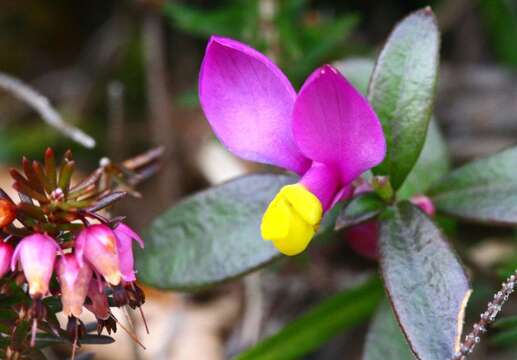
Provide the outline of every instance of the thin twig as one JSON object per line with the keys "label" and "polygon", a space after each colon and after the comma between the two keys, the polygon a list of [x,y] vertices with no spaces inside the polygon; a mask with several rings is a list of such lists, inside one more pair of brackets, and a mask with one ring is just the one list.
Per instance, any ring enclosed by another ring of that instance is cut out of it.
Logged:
{"label": "thin twig", "polygon": [[496,293],[492,301],[488,303],[487,310],[480,315],[480,320],[473,325],[473,329],[465,338],[462,344],[460,344],[459,350],[454,356],[452,360],[466,360],[467,356],[472,353],[477,343],[479,343],[481,335],[487,331],[487,327],[494,322],[503,305],[508,301],[509,297],[514,291],[517,280],[517,269],[504,283],[503,281],[501,290]]}
{"label": "thin twig", "polygon": [[43,96],[27,85],[19,80],[8,75],[0,72],[0,87],[28,105],[30,106],[40,114],[44,121],[75,141],[87,148],[91,148],[95,147],[95,140],[91,137],[83,132],[79,129],[65,122],[59,114],[50,104],[47,98]]}

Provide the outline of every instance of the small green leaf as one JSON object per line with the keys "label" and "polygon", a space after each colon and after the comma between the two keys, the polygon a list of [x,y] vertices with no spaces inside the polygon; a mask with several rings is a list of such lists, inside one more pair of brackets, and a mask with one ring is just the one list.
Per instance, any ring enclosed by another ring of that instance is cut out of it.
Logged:
{"label": "small green leaf", "polygon": [[267,206],[282,186],[297,181],[293,176],[269,174],[256,174],[241,177],[216,187],[211,188],[187,198],[154,220],[145,235],[145,250],[137,252],[137,265],[140,280],[155,287],[167,289],[194,290],[237,277],[263,266],[279,256],[278,252],[271,243],[262,239],[260,232],[260,222]]}
{"label": "small green leaf", "polygon": [[432,221],[421,211],[408,202],[402,202],[391,208],[381,215],[382,221],[379,241],[381,258],[381,269],[388,294],[398,320],[415,355],[422,360],[436,360],[451,359],[458,348],[464,317],[464,309],[470,293],[469,285],[463,268],[448,244]]}
{"label": "small green leaf", "polygon": [[389,175],[393,186],[395,190],[400,187],[416,162],[424,144],[428,123],[432,113],[439,62],[439,33],[434,14],[430,8],[425,8],[411,14],[400,22],[392,32],[379,56],[371,78],[368,93],[368,97],[382,123],[388,147],[385,161],[373,170],[375,175]]}
{"label": "small green leaf", "polygon": [[513,147],[492,156],[472,162],[454,171],[430,190],[430,194],[438,210],[467,220],[485,223],[493,223],[503,225],[517,225],[517,178],[516,174],[517,164],[517,147]]}
{"label": "small green leaf", "polygon": [[333,64],[350,83],[359,91],[364,95],[368,94],[367,93],[369,81],[374,67],[374,60],[367,58],[354,58],[336,62]]}
{"label": "small green leaf", "polygon": [[450,167],[450,162],[447,147],[445,141],[435,120],[430,122],[425,144],[417,162],[400,188],[397,193],[398,199],[408,199],[412,196],[418,194],[424,194],[428,191],[430,187],[436,183],[448,174]]}
{"label": "small green leaf", "polygon": [[234,360],[275,360],[279,359],[286,360],[300,359],[304,355],[315,350],[334,336],[362,322],[371,315],[382,296],[383,291],[379,281],[375,279],[353,289],[343,291],[320,304],[310,311],[286,326],[275,335],[259,342],[256,346],[238,355]]}
{"label": "small green leaf", "polygon": [[364,353],[363,360],[386,360],[390,359],[403,360],[414,360],[415,358],[411,351],[407,342],[396,320],[388,301],[383,301],[380,305],[374,318],[369,330],[364,348]]}
{"label": "small green leaf", "polygon": [[349,201],[340,213],[336,221],[335,229],[340,230],[364,222],[373,218],[379,214],[384,208],[386,204],[375,192],[368,192],[366,193],[360,194]]}

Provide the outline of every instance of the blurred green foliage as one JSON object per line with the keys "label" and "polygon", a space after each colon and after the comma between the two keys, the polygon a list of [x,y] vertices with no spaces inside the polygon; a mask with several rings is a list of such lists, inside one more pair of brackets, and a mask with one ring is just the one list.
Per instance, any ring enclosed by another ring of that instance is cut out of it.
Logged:
{"label": "blurred green foliage", "polygon": [[170,21],[172,25],[190,34],[207,39],[214,34],[231,37],[242,41],[271,56],[286,73],[292,82],[299,86],[312,70],[323,63],[343,57],[347,48],[344,41],[357,24],[359,19],[355,14],[348,14],[340,15],[320,12],[309,8],[309,0],[288,0],[276,3],[277,8],[272,11],[272,16],[269,20],[261,8],[260,0],[241,1],[237,0],[229,0],[226,5],[210,10],[204,10],[172,1],[165,3],[164,12]]}
{"label": "blurred green foliage", "polygon": [[501,62],[517,68],[517,1],[513,0],[480,0],[479,5],[480,12],[485,22],[490,40],[491,46]]}

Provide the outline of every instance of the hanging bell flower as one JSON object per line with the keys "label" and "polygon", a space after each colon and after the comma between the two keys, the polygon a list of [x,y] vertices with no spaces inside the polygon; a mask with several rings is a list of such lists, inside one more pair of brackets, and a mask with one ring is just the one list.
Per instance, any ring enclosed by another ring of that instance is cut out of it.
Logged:
{"label": "hanging bell flower", "polygon": [[11,266],[12,271],[15,271],[18,260],[21,264],[22,269],[29,284],[29,294],[34,298],[40,298],[48,293],[49,282],[52,275],[56,256],[59,246],[54,239],[47,235],[36,233],[22,239],[16,248],[12,257]]}
{"label": "hanging bell flower", "polygon": [[82,308],[86,298],[92,277],[92,271],[89,265],[85,263],[81,267],[73,254],[67,254],[59,259],[57,263],[56,270],[57,278],[61,288],[61,300],[63,307],[63,313],[67,316],[79,317],[82,312]]}
{"label": "hanging bell flower", "polygon": [[115,226],[114,233],[117,239],[117,244],[120,268],[123,280],[127,282],[134,282],[136,279],[134,268],[134,259],[132,246],[133,240],[137,242],[141,248],[145,247],[143,241],[139,235],[123,222]]}
{"label": "hanging bell flower", "polygon": [[122,274],[120,270],[118,250],[117,247],[117,237],[111,228],[103,224],[96,224],[87,227],[80,233],[76,240],[75,253],[78,263],[82,266],[86,260],[91,263],[94,268],[105,278],[108,283],[115,286],[119,284],[122,278]]}

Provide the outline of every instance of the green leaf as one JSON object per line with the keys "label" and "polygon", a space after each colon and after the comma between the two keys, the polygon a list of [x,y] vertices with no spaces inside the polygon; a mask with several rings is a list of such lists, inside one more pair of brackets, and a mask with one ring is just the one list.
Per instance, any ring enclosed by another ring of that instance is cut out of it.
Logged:
{"label": "green leaf", "polygon": [[320,304],[310,311],[286,326],[275,335],[259,342],[256,346],[238,355],[235,360],[275,360],[280,359],[284,360],[299,359],[304,355],[315,350],[332,337],[362,322],[371,315],[382,296],[383,291],[379,281],[375,279],[353,289],[343,291]]}
{"label": "green leaf", "polygon": [[383,210],[386,204],[375,192],[368,192],[366,193],[360,194],[349,201],[340,213],[336,221],[335,229],[338,230],[362,223],[375,217]]}
{"label": "green leaf", "polygon": [[381,258],[381,269],[388,294],[398,320],[415,355],[422,360],[436,360],[451,359],[458,347],[464,316],[464,309],[470,293],[469,284],[462,266],[436,226],[424,213],[408,202],[402,202],[387,210],[381,215],[382,221],[379,241]]}
{"label": "green leaf", "polygon": [[240,276],[265,265],[280,256],[278,252],[271,243],[262,239],[260,232],[260,222],[267,206],[282,186],[296,181],[293,176],[269,174],[256,174],[241,177],[221,185],[201,192],[187,198],[154,220],[145,235],[145,250],[137,252],[137,265],[140,280],[155,287],[167,289],[195,290]]}
{"label": "green leaf", "polygon": [[450,167],[450,162],[447,147],[445,141],[435,120],[432,120],[429,125],[425,143],[417,162],[409,174],[404,183],[397,193],[398,199],[408,199],[412,196],[418,194],[425,194],[431,186],[448,174]]}
{"label": "green leaf", "polygon": [[517,178],[516,174],[517,164],[517,146],[488,157],[472,162],[454,171],[430,190],[429,194],[438,210],[471,221],[504,225],[517,225]]}
{"label": "green leaf", "polygon": [[258,13],[256,0],[253,0],[245,6],[238,1],[234,1],[224,7],[207,11],[181,4],[175,1],[169,1],[164,4],[163,10],[166,17],[170,20],[171,24],[184,31],[192,34],[207,38],[215,34],[237,38],[241,38],[243,33],[248,29],[257,29]]}
{"label": "green leaf", "polygon": [[[312,71],[323,62],[338,48],[342,47],[342,44],[357,24],[359,19],[356,15],[348,14],[341,17],[336,18],[331,21],[319,24],[319,26],[310,27],[306,26],[302,29],[306,46],[304,48],[298,61],[287,65],[286,70],[289,76],[298,79],[306,77]],[[300,31],[300,26],[297,30]]]}
{"label": "green leaf", "polygon": [[404,360],[413,360],[415,359],[403,334],[396,320],[388,301],[383,301],[380,305],[369,329],[364,348],[364,353],[363,360],[385,360],[389,359]]}
{"label": "green leaf", "polygon": [[367,93],[369,81],[375,64],[373,60],[368,58],[353,58],[341,61],[335,62],[333,65],[340,71],[342,75],[346,77],[349,82],[359,91],[364,95],[368,94]]}
{"label": "green leaf", "polygon": [[373,172],[378,175],[389,175],[393,186],[395,190],[400,187],[416,162],[423,146],[428,125],[432,113],[439,62],[439,33],[434,15],[430,8],[425,8],[411,14],[400,22],[395,28],[388,39],[377,60],[370,82],[368,93],[368,97],[382,123],[387,143],[387,152],[385,160]]}

